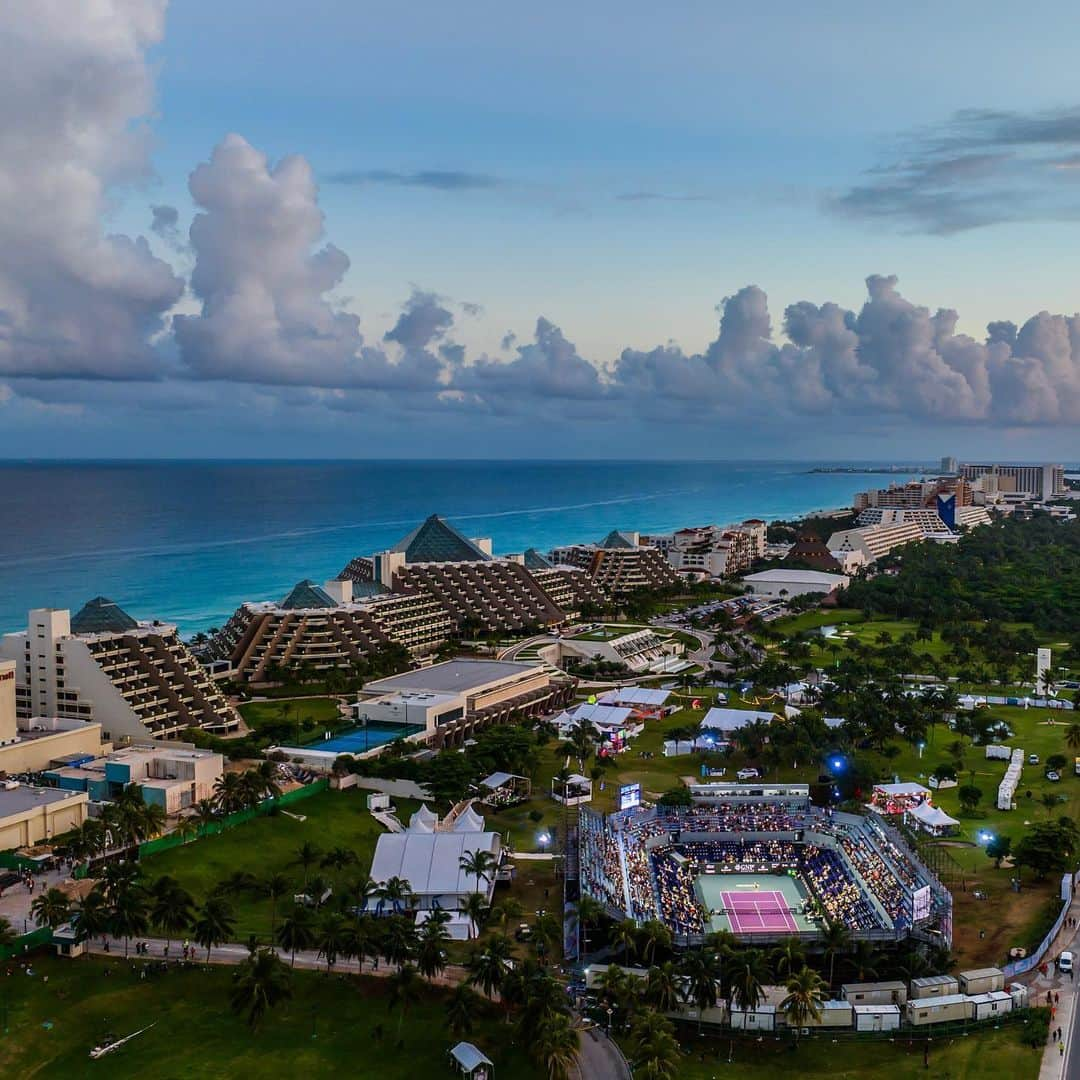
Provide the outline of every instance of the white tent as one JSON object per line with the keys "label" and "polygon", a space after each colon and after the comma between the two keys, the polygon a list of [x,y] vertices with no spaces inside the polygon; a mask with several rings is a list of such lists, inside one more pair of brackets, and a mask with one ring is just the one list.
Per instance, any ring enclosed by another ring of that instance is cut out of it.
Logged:
{"label": "white tent", "polygon": [[940,808],[932,806],[925,802],[914,806],[908,812],[918,825],[926,830],[936,834],[946,829],[959,826],[959,821],[952,818]]}
{"label": "white tent", "polygon": [[598,698],[600,703],[625,707],[652,708],[658,708],[663,706],[670,695],[670,691],[633,686],[607,691]]}
{"label": "white tent", "polygon": [[433,832],[438,824],[438,816],[425,804],[421,804],[420,808],[410,817],[408,829],[413,832]]}
{"label": "white tent", "polygon": [[708,728],[721,731],[737,731],[757,721],[769,723],[776,719],[776,714],[772,712],[713,707],[706,714],[702,721],[702,726]]}

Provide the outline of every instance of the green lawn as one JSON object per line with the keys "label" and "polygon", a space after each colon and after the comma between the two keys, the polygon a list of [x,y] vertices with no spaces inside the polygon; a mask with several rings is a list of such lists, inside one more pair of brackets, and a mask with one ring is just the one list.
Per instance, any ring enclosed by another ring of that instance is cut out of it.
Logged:
{"label": "green lawn", "polygon": [[[226,969],[171,969],[166,975],[142,981],[122,962],[84,958],[70,962],[43,955],[32,957],[33,977],[19,971],[5,979],[0,994],[0,1016],[6,999],[7,1036],[0,1028],[0,1075],[11,1077],[97,1077],[114,1079],[152,1076],[161,1080],[345,1075],[400,1080],[447,1073],[445,1053],[456,1041],[446,1029],[444,994],[430,989],[405,1018],[400,1046],[397,1039],[398,1013],[389,1011],[384,980],[295,972],[294,999],[273,1012],[257,1035],[249,1032],[243,1020],[230,1011],[228,1001],[231,973]],[[486,1006],[470,1038],[492,1058],[499,1080],[540,1080],[541,1075],[514,1043],[513,1031]],[[122,1038],[151,1023],[155,1026],[97,1063],[88,1059],[88,1051],[106,1037]]]}
{"label": "green lawn", "polygon": [[[201,902],[217,883],[241,870],[263,879],[275,872],[284,872],[294,883],[296,892],[303,890],[303,870],[294,863],[297,850],[307,841],[316,845],[324,852],[339,845],[354,851],[358,862],[340,872],[315,867],[310,873],[323,876],[330,882],[351,880],[369,871],[376,841],[385,830],[366,811],[366,792],[359,789],[343,791],[328,791],[289,806],[289,812],[305,818],[301,822],[283,812],[251,821],[213,837],[205,838],[146,858],[141,865],[150,880],[166,873],[175,877]],[[271,905],[268,900],[246,893],[231,898],[238,919],[234,940],[244,940],[251,932],[265,939],[270,931]],[[394,801],[405,822],[419,804],[405,800]],[[292,902],[288,896],[278,902],[278,914]]]}
{"label": "green lawn", "polygon": [[296,732],[300,742],[305,743],[321,737],[322,730],[338,728],[342,722],[336,698],[311,698],[250,701],[240,705],[239,710],[246,724],[256,733],[269,725],[290,724]]}
{"label": "green lawn", "polygon": [[[870,1076],[904,1080],[927,1076],[940,1080],[1032,1080],[1039,1074],[1042,1052],[1021,1044],[1022,1024],[945,1038],[939,1037],[930,1042],[929,1069],[924,1067],[925,1039],[865,1040],[848,1036],[835,1040],[826,1035],[803,1041],[796,1050],[789,1036],[759,1040],[689,1039],[684,1029],[684,1046],[688,1052],[679,1072],[680,1080],[711,1080],[718,1076],[750,1080],[765,1080],[784,1075],[828,1078],[832,1080],[863,1080]],[[733,1049],[733,1061],[728,1065],[729,1049]]]}
{"label": "green lawn", "polygon": [[864,613],[856,609],[838,609],[820,609],[805,612],[773,621],[769,626],[789,636],[826,626],[862,622]]}

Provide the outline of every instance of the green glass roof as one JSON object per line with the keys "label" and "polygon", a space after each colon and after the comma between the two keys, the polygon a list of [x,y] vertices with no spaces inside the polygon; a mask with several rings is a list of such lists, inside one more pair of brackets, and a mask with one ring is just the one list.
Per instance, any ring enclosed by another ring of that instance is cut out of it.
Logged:
{"label": "green glass roof", "polygon": [[628,538],[617,530],[613,530],[602,540],[601,547],[608,549],[633,548],[634,546]]}
{"label": "green glass roof", "polygon": [[553,564],[534,548],[530,548],[524,552],[524,564],[527,569],[532,570],[539,570],[552,568]]}
{"label": "green glass roof", "polygon": [[287,609],[324,608],[337,606],[335,601],[321,588],[312,581],[307,579],[298,583],[281,603],[281,607]]}
{"label": "green glass roof", "polygon": [[88,633],[121,632],[136,628],[139,624],[114,602],[104,597],[100,596],[89,601],[71,620],[71,630],[75,633]]}
{"label": "green glass roof", "polygon": [[400,541],[392,550],[405,553],[407,563],[433,562],[465,562],[488,561],[490,557],[445,520],[436,515],[432,515]]}

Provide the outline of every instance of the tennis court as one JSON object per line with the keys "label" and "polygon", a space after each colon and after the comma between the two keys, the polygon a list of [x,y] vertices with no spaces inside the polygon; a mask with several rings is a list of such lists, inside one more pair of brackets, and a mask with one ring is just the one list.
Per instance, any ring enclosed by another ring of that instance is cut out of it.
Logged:
{"label": "tennis court", "polygon": [[708,912],[707,929],[714,931],[728,930],[736,934],[772,934],[779,935],[817,930],[817,926],[803,911],[807,895],[804,887],[795,875],[776,873],[719,873],[698,875],[695,885],[700,901]]}

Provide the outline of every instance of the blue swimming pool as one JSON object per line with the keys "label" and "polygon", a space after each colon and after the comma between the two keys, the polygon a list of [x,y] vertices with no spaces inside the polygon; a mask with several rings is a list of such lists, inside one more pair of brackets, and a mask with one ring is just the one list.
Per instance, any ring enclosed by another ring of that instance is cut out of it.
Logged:
{"label": "blue swimming pool", "polygon": [[419,733],[424,729],[420,725],[412,725],[372,722],[365,726],[359,727],[329,739],[308,744],[307,749],[357,755],[402,737]]}

